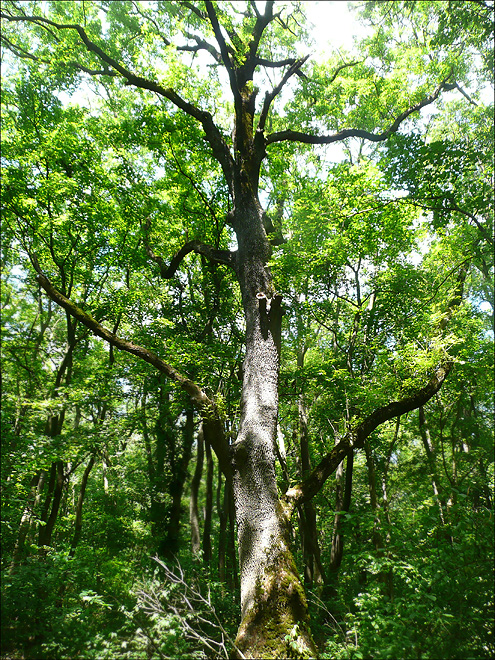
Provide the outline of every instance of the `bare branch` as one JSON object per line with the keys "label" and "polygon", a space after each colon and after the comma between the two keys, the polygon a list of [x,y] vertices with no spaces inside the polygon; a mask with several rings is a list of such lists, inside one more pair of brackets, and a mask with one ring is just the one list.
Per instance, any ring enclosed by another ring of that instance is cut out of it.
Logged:
{"label": "bare branch", "polygon": [[265,126],[270,106],[274,99],[280,92],[291,76],[295,74],[302,66],[307,61],[310,56],[308,55],[294,62],[285,73],[280,82],[272,91],[266,93],[263,106],[258,125],[258,130],[263,131]]}
{"label": "bare branch", "polygon": [[[245,658],[224,626],[211,599],[211,593],[209,588],[206,596],[201,593],[200,588],[186,580],[183,569],[177,561],[176,573],[155,556],[155,560],[163,570],[167,581],[176,587],[168,596],[165,607],[179,618],[181,627],[186,637],[204,645],[216,654],[220,653],[227,659],[232,657],[231,650],[235,651],[236,657]],[[154,590],[148,591],[142,589],[138,592],[148,613],[164,613],[164,608],[160,597]],[[225,644],[225,638],[232,648],[227,648]],[[222,640],[215,639],[210,631]]]}

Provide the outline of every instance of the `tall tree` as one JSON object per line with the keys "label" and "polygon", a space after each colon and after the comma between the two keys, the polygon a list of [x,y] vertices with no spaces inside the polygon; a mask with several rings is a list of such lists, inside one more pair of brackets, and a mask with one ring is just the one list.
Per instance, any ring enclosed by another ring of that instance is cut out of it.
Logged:
{"label": "tall tree", "polygon": [[[452,355],[433,346],[415,380],[405,374],[391,401],[386,391],[361,415],[353,414],[335,445],[305,479],[280,496],[276,480],[278,396],[283,307],[270,267],[275,227],[260,200],[260,183],[271,167],[262,168],[270,155],[288,145],[328,145],[355,138],[363,143],[384,143],[406,125],[411,126],[421,110],[436,103],[445,92],[462,90],[469,77],[450,15],[433,3],[418,3],[422,11],[408,11],[408,3],[391,3],[407,18],[399,28],[400,48],[393,48],[392,27],[382,3],[370,3],[367,12],[378,28],[365,46],[362,60],[334,59],[325,65],[310,64],[308,54],[297,55],[297,42],[307,35],[300,27],[302,5],[246,4],[204,1],[179,3],[97,2],[2,3],[3,43],[11,52],[50,77],[53,89],[70,91],[82,75],[98,79],[109,96],[108,108],[126,101],[128,118],[123,142],[142,144],[148,125],[154,128],[160,152],[164,132],[178,131],[188,148],[199,154],[197,172],[190,172],[185,152],[178,168],[209,212],[211,227],[188,236],[167,267],[161,250],[172,242],[156,240],[160,225],[159,185],[149,192],[135,170],[149,166],[150,161],[135,168],[126,155],[119,155],[125,183],[117,192],[110,176],[99,187],[122,205],[120,227],[109,216],[112,203],[92,190],[91,162],[59,144],[58,165],[46,175],[43,190],[25,186],[21,205],[13,161],[9,170],[14,185],[7,195],[10,222],[24,225],[24,234],[17,234],[45,293],[78,321],[114,346],[144,359],[183,388],[202,415],[205,446],[211,446],[233,490],[238,532],[241,593],[241,621],[236,640],[238,650],[249,657],[315,657],[316,649],[310,631],[306,600],[290,548],[290,519],[293,508],[310,502],[343,459],[366,442],[378,425],[426,404],[439,390],[454,364]],[[93,272],[105,279],[134,263],[133,249],[139,248],[159,269],[163,279],[177,278],[182,261],[192,252],[231,270],[239,288],[246,335],[237,436],[230,447],[224,433],[221,408],[210,394],[163,359],[153,350],[122,338],[100,321],[113,315],[95,300],[99,286],[92,286]],[[354,275],[357,300],[346,357],[348,370],[353,374],[366,358],[358,354],[354,335],[361,331],[362,304],[359,275],[361,266],[359,223],[353,223],[356,230],[345,261]],[[468,269],[465,262],[456,272],[440,304],[442,317],[430,334],[438,339],[461,304]],[[75,258],[84,240],[94,258],[79,265],[80,280],[67,282],[53,266]],[[224,189],[224,217],[219,221],[219,205],[209,200],[199,178],[210,166]],[[486,23],[487,5],[471,2],[468,20],[459,24],[467,41],[471,24]],[[186,65],[191,53],[207,56],[213,66],[211,76],[198,76]],[[490,33],[481,29],[469,43],[484,46]],[[294,100],[277,113],[277,106],[292,87]],[[72,186],[75,167],[90,189]],[[224,101],[218,82],[225,76],[231,101]],[[128,104],[135,99],[142,116],[135,122]],[[82,222],[86,232],[75,235],[70,216]],[[109,258],[109,248],[96,245],[95,237],[117,248]],[[94,203],[102,213],[87,223]],[[50,225],[50,238],[43,243],[44,223]],[[62,195],[78,204],[77,210],[65,205]],[[71,299],[77,295],[84,301],[85,310]],[[38,202],[40,210],[34,224],[31,217]],[[278,82],[269,84],[274,71],[278,73]],[[437,34],[426,34],[431,22]],[[65,238],[57,246],[54,236]],[[265,95],[256,102],[262,86]]]}

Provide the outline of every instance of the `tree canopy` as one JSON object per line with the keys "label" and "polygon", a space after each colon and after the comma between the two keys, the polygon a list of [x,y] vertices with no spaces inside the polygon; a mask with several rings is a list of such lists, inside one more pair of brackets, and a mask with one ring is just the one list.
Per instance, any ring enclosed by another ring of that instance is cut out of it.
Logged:
{"label": "tree canopy", "polygon": [[367,33],[344,50],[328,48],[324,59],[314,57],[306,2],[100,1],[16,2],[2,2],[2,286],[4,551],[2,562],[2,644],[7,658],[165,658],[176,657],[489,658],[493,651],[493,1],[368,1],[351,7]]}

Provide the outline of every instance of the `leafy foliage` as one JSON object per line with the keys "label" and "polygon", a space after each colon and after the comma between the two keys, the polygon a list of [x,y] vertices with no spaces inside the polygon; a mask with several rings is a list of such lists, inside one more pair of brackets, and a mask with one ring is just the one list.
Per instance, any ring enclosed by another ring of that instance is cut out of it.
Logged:
{"label": "leafy foliage", "polygon": [[[232,494],[200,426],[209,418],[194,411],[189,397],[150,366],[110,347],[43,294],[34,275],[41,270],[61,292],[110,331],[160,356],[211,396],[230,444],[239,430],[245,322],[239,286],[232,270],[202,254],[187,254],[172,279],[162,276],[173,255],[192,239],[221,252],[235,249],[231,193],[224,169],[196,117],[146,88],[128,84],[72,30],[36,20],[26,23],[4,20],[2,33],[6,63],[2,94],[2,342],[3,364],[2,467],[2,653],[7,659],[229,657],[238,624],[239,582]],[[416,395],[440,365],[452,365],[448,379],[427,403],[378,428],[313,498],[315,533],[308,551],[311,511],[302,503],[294,515],[293,551],[308,591],[313,632],[323,658],[493,658],[493,106],[484,102],[484,88],[492,77],[493,4],[488,2],[418,2],[366,2],[358,12],[370,31],[354,53],[330,52],[327,62],[304,62],[286,81],[291,94],[276,94],[266,121],[267,136],[297,128],[317,136],[358,128],[361,133],[342,139],[342,156],[290,140],[268,143],[260,183],[271,247],[270,272],[284,305],[280,370],[277,480],[281,493],[298,484],[352,430],[381,406]],[[234,145],[235,104],[225,98],[225,76],[204,2],[2,2],[6,16],[45,16],[60,24],[83,24],[86,35],[120,65],[177,92],[201,112],[211,113],[229,149]],[[309,42],[302,3],[280,3],[280,13],[267,27],[259,46],[256,73],[260,87],[270,91],[299,60],[289,58]],[[247,61],[260,3],[212,3],[236,65]],[[429,118],[415,111],[380,145],[368,137],[388,130],[396,117],[440,88]],[[296,658],[303,653],[298,625],[284,632],[284,644]],[[262,92],[255,113],[263,113]],[[189,544],[196,523],[198,538]],[[320,554],[320,583],[315,567]]]}

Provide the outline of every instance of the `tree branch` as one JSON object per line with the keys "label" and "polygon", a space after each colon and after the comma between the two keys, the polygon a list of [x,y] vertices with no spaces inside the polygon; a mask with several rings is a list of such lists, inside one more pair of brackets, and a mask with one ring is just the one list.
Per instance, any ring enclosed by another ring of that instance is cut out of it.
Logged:
{"label": "tree branch", "polygon": [[445,89],[448,81],[452,74],[451,72],[440,84],[432,94],[413,106],[409,108],[398,116],[388,129],[378,134],[360,129],[345,129],[332,135],[319,136],[291,130],[289,130],[273,133],[266,137],[265,144],[268,145],[277,142],[288,141],[292,141],[310,144],[328,144],[346,139],[350,137],[357,137],[375,142],[383,141],[398,130],[402,122],[412,114],[419,111],[424,107],[434,102],[438,97],[443,89]]}
{"label": "tree branch", "polygon": [[12,16],[1,12],[0,16],[10,21],[19,22],[29,22],[39,25],[47,24],[60,30],[76,30],[87,50],[94,53],[104,62],[114,69],[125,79],[127,84],[154,92],[170,101],[179,108],[202,124],[207,139],[213,151],[214,156],[220,164],[225,175],[229,189],[233,192],[233,160],[228,146],[220,131],[214,122],[211,114],[198,108],[181,97],[172,88],[166,88],[154,81],[134,74],[110,56],[89,38],[86,32],[79,24],[60,24],[44,17],[32,16]]}
{"label": "tree branch", "polygon": [[307,61],[310,56],[308,55],[294,62],[285,73],[280,82],[272,91],[266,93],[263,106],[258,125],[258,131],[263,131],[265,126],[270,106],[274,99],[280,92],[291,76],[295,74],[302,66]]}
{"label": "tree branch", "polygon": [[341,71],[346,68],[362,63],[365,60],[360,60],[362,61],[354,61],[346,63],[344,63],[336,68],[332,76],[328,82],[327,84],[330,84],[334,82],[340,72]]}
{"label": "tree branch", "polygon": [[229,479],[231,474],[231,464],[228,444],[224,434],[222,420],[214,402],[199,386],[179,372],[150,350],[120,337],[111,332],[92,317],[76,305],[55,288],[41,270],[36,256],[31,253],[30,258],[37,273],[36,280],[54,302],[63,308],[72,316],[98,336],[117,348],[136,356],[155,367],[159,371],[179,385],[188,395],[201,412],[204,418],[214,431],[210,436],[210,442],[216,454],[223,472]]}
{"label": "tree branch", "polygon": [[[385,422],[405,414],[426,404],[440,389],[445,379],[454,365],[454,361],[449,357],[439,365],[427,384],[413,394],[378,408],[353,429],[347,432],[340,441],[320,462],[307,479],[286,491],[285,498],[290,507],[309,501],[318,493],[328,478],[337,468],[343,459],[355,448],[362,448],[366,440],[376,428]],[[447,312],[438,324],[438,328],[441,333],[446,327],[455,310],[460,304],[462,300],[464,285],[468,269],[467,264],[463,264],[458,274],[456,290],[448,306]]]}
{"label": "tree branch", "polygon": [[156,255],[149,243],[147,234],[150,226],[149,218],[143,226],[143,231],[144,237],[143,241],[146,252],[149,258],[155,262],[159,267],[161,277],[165,279],[171,279],[174,275],[182,260],[188,253],[193,252],[204,256],[211,261],[217,263],[227,265],[235,271],[237,267],[237,253],[226,250],[218,250],[197,240],[193,240],[186,243],[175,255],[172,259],[169,266],[166,265],[165,261],[160,255]]}
{"label": "tree branch", "polygon": [[208,16],[213,29],[216,40],[219,45],[222,61],[226,68],[229,77],[231,89],[236,98],[240,93],[238,87],[233,64],[231,60],[228,47],[221,31],[217,16],[211,0],[206,0],[205,4]]}
{"label": "tree branch", "polygon": [[[265,5],[265,11],[263,15],[256,11],[256,22],[253,31],[253,37],[249,44],[249,49],[251,64],[251,66],[254,66],[257,60],[256,55],[263,32],[269,23],[274,19],[273,10],[274,0],[268,0]],[[255,2],[253,2],[251,6],[255,6]]]}
{"label": "tree branch", "polygon": [[318,493],[328,478],[337,468],[343,459],[355,448],[362,448],[366,440],[378,426],[389,420],[402,415],[423,405],[432,398],[440,388],[453,365],[453,360],[448,360],[438,367],[428,384],[419,390],[413,395],[391,403],[376,410],[354,429],[345,434],[338,444],[327,454],[304,482],[289,489],[285,495],[286,499],[292,504],[307,502]]}
{"label": "tree branch", "polygon": [[217,63],[221,63],[222,61],[220,53],[216,49],[213,45],[208,42],[197,35],[192,34],[188,32],[184,32],[185,36],[189,39],[196,41],[197,46],[178,46],[177,50],[187,51],[192,52],[196,52],[200,50],[205,50],[211,54]]}
{"label": "tree branch", "polygon": [[[197,45],[193,46],[186,45],[182,46],[175,46],[176,50],[187,52],[197,52],[200,50],[207,50],[214,58],[217,62],[221,61],[220,55],[213,46],[198,36],[184,31],[184,35],[189,39],[196,41]],[[151,16],[142,11],[137,3],[134,0],[132,3],[135,10],[140,16],[151,23],[155,28],[157,33],[160,37],[165,45],[168,46],[173,45],[161,32],[160,26],[158,24]]]}
{"label": "tree branch", "polygon": [[160,268],[162,277],[169,279],[173,277],[182,260],[188,253],[193,252],[204,256],[211,261],[229,266],[235,271],[237,266],[236,261],[237,253],[226,250],[218,250],[197,240],[192,240],[185,244],[173,258],[167,270],[163,273],[161,265]]}
{"label": "tree branch", "polygon": [[256,5],[256,2],[253,0],[249,0],[249,4],[253,10],[257,18],[260,19],[261,17],[261,15]]}
{"label": "tree branch", "polygon": [[257,65],[264,66],[270,68],[279,68],[284,66],[288,66],[293,65],[297,61],[296,58],[288,58],[284,60],[275,61],[264,59],[265,58],[255,57],[255,64]]}
{"label": "tree branch", "polygon": [[457,212],[473,221],[484,240],[493,246],[494,242],[493,237],[489,235],[484,226],[479,221],[474,214],[459,207],[452,199],[448,200],[450,205],[433,206],[429,201],[439,201],[441,202],[447,198],[445,198],[440,196],[436,197],[425,198],[425,202],[416,201],[411,198],[406,197],[397,201],[403,204],[409,204],[424,209],[440,212]]}
{"label": "tree branch", "polygon": [[202,20],[207,20],[207,17],[205,13],[196,7],[193,3],[188,0],[182,0],[181,3],[184,6],[188,8]]}

